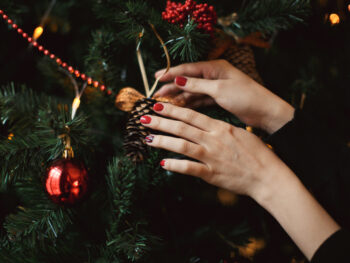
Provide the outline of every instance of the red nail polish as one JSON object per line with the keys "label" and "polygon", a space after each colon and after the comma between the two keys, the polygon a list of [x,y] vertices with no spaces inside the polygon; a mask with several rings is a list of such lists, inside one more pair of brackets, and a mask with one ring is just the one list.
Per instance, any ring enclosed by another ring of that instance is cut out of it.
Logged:
{"label": "red nail polish", "polygon": [[147,137],[146,135],[145,141],[148,143],[152,143],[154,138],[154,136],[152,135],[148,135]]}
{"label": "red nail polish", "polygon": [[163,167],[165,164],[165,160],[162,160],[160,163],[161,166]]}
{"label": "red nail polish", "polygon": [[151,117],[147,116],[143,116],[140,118],[140,122],[143,124],[149,124],[151,121]]}
{"label": "red nail polish", "polygon": [[175,79],[175,83],[180,86],[185,86],[187,82],[187,78],[181,76],[177,76]]}
{"label": "red nail polish", "polygon": [[162,111],[164,107],[161,103],[158,103],[154,104],[153,108],[155,112],[156,111]]}

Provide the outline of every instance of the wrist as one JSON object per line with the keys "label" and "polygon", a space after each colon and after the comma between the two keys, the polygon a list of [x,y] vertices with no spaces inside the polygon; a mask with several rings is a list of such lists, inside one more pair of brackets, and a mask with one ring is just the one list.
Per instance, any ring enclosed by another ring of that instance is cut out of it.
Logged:
{"label": "wrist", "polygon": [[275,103],[269,103],[268,112],[263,120],[262,126],[261,128],[268,132],[270,134],[272,134],[281,128],[290,121],[294,118],[295,109],[288,103],[276,96],[275,97]]}
{"label": "wrist", "polygon": [[286,167],[275,174],[269,184],[265,185],[265,191],[256,196],[255,200],[273,216],[279,223],[308,259],[310,260],[322,243],[334,233],[341,228],[313,197],[303,185],[294,173]]}
{"label": "wrist", "polygon": [[276,202],[285,194],[286,194],[286,190],[291,188],[295,189],[299,187],[303,187],[301,183],[297,177],[288,167],[281,163],[282,164],[270,165],[266,170],[263,175],[263,179],[258,187],[254,193],[251,197],[260,205],[269,211],[271,207]]}

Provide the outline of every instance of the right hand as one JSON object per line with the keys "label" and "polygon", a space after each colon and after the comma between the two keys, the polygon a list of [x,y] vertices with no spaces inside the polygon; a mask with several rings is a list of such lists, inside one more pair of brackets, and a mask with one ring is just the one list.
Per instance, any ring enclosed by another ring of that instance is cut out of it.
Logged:
{"label": "right hand", "polygon": [[[210,105],[217,103],[221,107],[235,115],[242,121],[248,125],[265,130],[271,134],[283,126],[294,117],[294,108],[289,104],[259,84],[239,70],[234,67],[225,60],[215,60],[211,61],[183,64],[172,68],[159,80],[162,82],[172,82],[163,86],[155,95],[155,97],[166,96],[170,96],[178,100],[184,101],[186,107],[195,108]],[[154,74],[157,77],[164,73],[164,69]]]}

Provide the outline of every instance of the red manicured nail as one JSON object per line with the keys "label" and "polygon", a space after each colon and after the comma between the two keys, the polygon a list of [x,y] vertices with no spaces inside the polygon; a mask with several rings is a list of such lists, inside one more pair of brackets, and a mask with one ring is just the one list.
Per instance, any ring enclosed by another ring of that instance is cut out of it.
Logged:
{"label": "red manicured nail", "polygon": [[154,104],[153,108],[155,112],[156,111],[162,111],[164,107],[161,103],[158,103]]}
{"label": "red manicured nail", "polygon": [[162,160],[160,163],[161,166],[163,167],[165,164],[165,160]]}
{"label": "red manicured nail", "polygon": [[140,118],[140,122],[143,124],[149,124],[151,121],[151,117],[147,116],[143,116]]}
{"label": "red manicured nail", "polygon": [[180,86],[185,86],[187,82],[187,78],[181,76],[177,76],[175,79],[175,83]]}
{"label": "red manicured nail", "polygon": [[146,135],[145,141],[148,143],[152,143],[154,138],[154,136],[152,135],[148,135],[147,137]]}

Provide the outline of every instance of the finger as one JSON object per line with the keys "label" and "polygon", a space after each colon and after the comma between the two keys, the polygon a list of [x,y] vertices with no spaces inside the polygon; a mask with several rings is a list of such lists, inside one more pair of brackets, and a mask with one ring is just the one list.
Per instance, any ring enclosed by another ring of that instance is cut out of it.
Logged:
{"label": "finger", "polygon": [[176,84],[172,83],[170,83],[161,87],[154,95],[154,97],[170,96],[178,94],[180,92],[182,92],[182,90],[177,87]]}
{"label": "finger", "polygon": [[[146,126],[152,129],[156,130],[175,135],[199,144],[200,143],[202,142],[204,136],[204,132],[201,130],[188,124],[184,123],[185,122],[169,119],[164,118],[157,116],[144,116],[142,117],[141,118],[141,123]],[[149,120],[148,123],[145,123],[144,119]]]}
{"label": "finger", "polygon": [[205,157],[205,151],[203,147],[197,144],[188,141],[181,138],[177,138],[168,136],[160,135],[148,135],[145,140],[148,145],[152,147],[159,148],[169,151],[181,154],[200,161],[204,159]]}
{"label": "finger", "polygon": [[[162,82],[172,81],[174,80],[176,76],[184,75],[192,77],[203,77],[204,73],[204,72],[208,70],[208,63],[206,62],[198,62],[194,63],[189,63],[183,64],[170,68],[168,72],[159,80]],[[155,73],[155,77],[157,78],[163,74],[166,70],[167,69],[163,69]]]}
{"label": "finger", "polygon": [[[203,114],[197,112],[193,110],[176,106],[169,103],[156,103],[153,108],[158,114],[168,117],[172,119],[176,119],[186,123],[194,127],[196,127],[204,131],[211,131],[215,129],[217,125],[217,120],[211,118]],[[199,138],[200,141],[203,138]],[[167,128],[171,129],[172,127]]]}
{"label": "finger", "polygon": [[163,159],[161,163],[162,167],[166,170],[178,173],[194,176],[198,177],[202,177],[206,176],[209,172],[209,171],[208,167],[204,164],[197,162],[187,160],[169,159]]}
{"label": "finger", "polygon": [[218,90],[222,83],[222,80],[211,80],[181,76],[177,76],[174,81],[177,87],[187,92],[194,93],[209,95],[209,96],[214,97],[218,94],[219,90]]}

